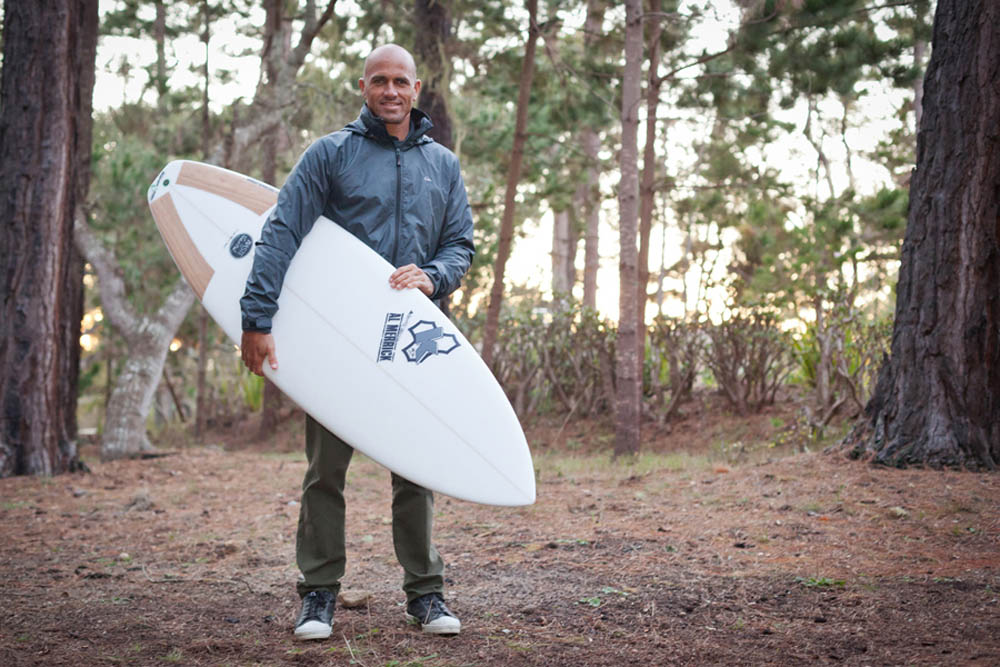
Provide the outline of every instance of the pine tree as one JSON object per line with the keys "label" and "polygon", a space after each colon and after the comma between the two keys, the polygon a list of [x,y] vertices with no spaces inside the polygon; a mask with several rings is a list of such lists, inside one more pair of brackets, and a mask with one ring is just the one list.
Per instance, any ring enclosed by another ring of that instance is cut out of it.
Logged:
{"label": "pine tree", "polygon": [[997,419],[1000,403],[1000,307],[996,287],[1000,283],[999,228],[1000,210],[1000,95],[995,84],[1000,76],[1000,4],[986,0],[939,0],[934,20],[933,49],[924,83],[923,111],[918,139],[917,165],[910,187],[910,206],[903,249],[890,360],[883,366],[875,393],[866,408],[865,418],[850,437],[856,456],[871,454],[877,462],[893,465],[923,464],[995,469],[1000,461],[1000,430]]}
{"label": "pine tree", "polygon": [[6,2],[4,7],[3,64],[0,96],[5,102],[0,109],[0,248],[0,292],[3,296],[0,329],[0,477],[22,474],[56,474],[81,467],[76,450],[76,394],[82,302],[82,264],[73,249],[73,220],[87,184],[94,60],[97,36],[97,0],[64,0],[42,3]]}

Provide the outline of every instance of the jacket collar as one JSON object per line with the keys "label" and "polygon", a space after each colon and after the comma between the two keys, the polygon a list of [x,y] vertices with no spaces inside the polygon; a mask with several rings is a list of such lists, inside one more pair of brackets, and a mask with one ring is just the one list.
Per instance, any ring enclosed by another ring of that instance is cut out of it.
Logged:
{"label": "jacket collar", "polygon": [[432,142],[431,138],[426,136],[426,132],[432,128],[433,124],[427,114],[416,108],[411,108],[410,119],[410,130],[406,139],[400,142],[388,133],[382,120],[373,114],[365,103],[358,118],[344,128],[354,133],[362,135],[383,144],[392,145],[397,142],[400,147],[405,149],[419,144]]}

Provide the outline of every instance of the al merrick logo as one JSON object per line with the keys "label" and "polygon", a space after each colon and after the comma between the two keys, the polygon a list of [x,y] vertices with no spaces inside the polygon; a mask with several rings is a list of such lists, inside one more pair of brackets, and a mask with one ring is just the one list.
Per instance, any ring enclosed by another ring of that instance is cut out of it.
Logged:
{"label": "al merrick logo", "polygon": [[392,362],[394,359],[395,352],[404,317],[403,313],[387,313],[383,327],[377,362],[387,361]]}
{"label": "al merrick logo", "polygon": [[384,323],[377,362],[394,360],[396,348],[404,331],[409,333],[411,337],[409,344],[402,348],[402,353],[408,362],[420,364],[433,356],[447,354],[460,346],[456,336],[444,332],[444,328],[429,320],[420,320],[411,326],[406,327],[412,313],[405,315],[401,313],[388,313]]}

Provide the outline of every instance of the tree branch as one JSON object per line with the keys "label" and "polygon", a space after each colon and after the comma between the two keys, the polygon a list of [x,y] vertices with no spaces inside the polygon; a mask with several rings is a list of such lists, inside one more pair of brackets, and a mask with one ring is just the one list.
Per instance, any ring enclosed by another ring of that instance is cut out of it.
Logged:
{"label": "tree branch", "polygon": [[302,64],[311,49],[311,44],[318,33],[331,18],[336,4],[336,0],[330,0],[322,14],[317,18],[315,14],[315,2],[311,0],[308,4],[306,20],[298,43],[289,56],[288,65],[297,70]]}
{"label": "tree branch", "polygon": [[161,328],[163,335],[170,336],[176,332],[195,300],[195,294],[182,275],[166,299],[150,320],[151,324]]}
{"label": "tree branch", "polygon": [[100,241],[87,224],[83,212],[79,211],[75,217],[73,230],[74,242],[77,248],[83,256],[93,267],[98,277],[98,284],[103,310],[113,325],[127,339],[134,335],[139,328],[140,318],[127,300],[124,281],[115,269],[120,265],[113,252]]}
{"label": "tree branch", "polygon": [[682,71],[713,60],[729,53],[735,48],[735,42],[732,42],[725,50],[709,54],[705,54],[697,59],[691,62],[678,67],[665,74],[658,79],[657,83],[660,84],[672,78],[677,74]]}

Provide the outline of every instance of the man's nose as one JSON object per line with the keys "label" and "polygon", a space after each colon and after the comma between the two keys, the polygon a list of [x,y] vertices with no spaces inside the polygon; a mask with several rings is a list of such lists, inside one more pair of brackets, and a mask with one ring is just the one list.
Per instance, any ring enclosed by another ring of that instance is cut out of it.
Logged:
{"label": "man's nose", "polygon": [[389,82],[385,87],[384,94],[389,97],[394,97],[398,95],[398,92],[394,83]]}

